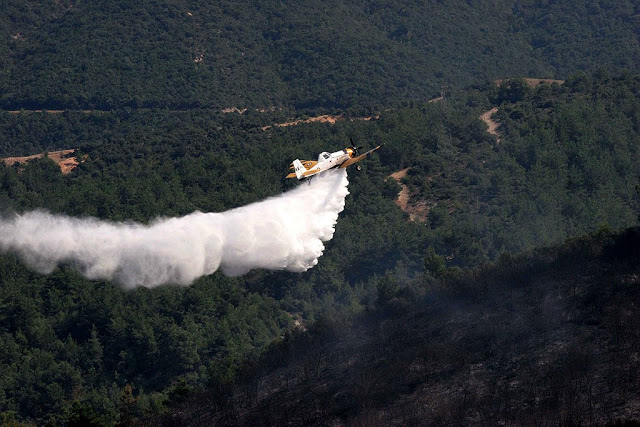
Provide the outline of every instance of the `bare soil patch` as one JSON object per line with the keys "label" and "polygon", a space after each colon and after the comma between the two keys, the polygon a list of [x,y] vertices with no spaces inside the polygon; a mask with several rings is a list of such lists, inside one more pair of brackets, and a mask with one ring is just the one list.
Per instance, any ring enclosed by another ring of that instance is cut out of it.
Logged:
{"label": "bare soil patch", "polygon": [[404,169],[393,173],[389,176],[396,180],[400,185],[402,189],[398,194],[398,199],[397,197],[396,203],[402,210],[406,212],[409,199],[409,190],[407,186],[401,182],[401,179],[405,177],[409,169],[408,167]]}
{"label": "bare soil patch", "polygon": [[[277,123],[273,125],[263,126],[261,130],[265,131],[273,127],[283,127],[294,126],[302,124],[311,123],[327,123],[334,124],[338,121],[346,119],[343,115],[320,115],[322,116],[311,117],[307,119],[297,119],[282,123]],[[380,114],[370,116],[362,117],[353,117],[348,120],[352,121],[360,120],[365,121],[376,120],[380,118]]]}
{"label": "bare soil patch", "polygon": [[487,132],[493,136],[497,137],[497,143],[500,143],[501,139],[501,135],[498,131],[499,123],[498,123],[492,119],[493,115],[498,111],[498,107],[494,107],[494,108],[484,113],[480,117],[480,119],[487,124],[488,128]]}
{"label": "bare soil patch", "polygon": [[[549,84],[547,85],[555,84],[562,85],[564,82],[564,80],[550,79],[528,78],[523,79],[530,87],[534,88],[541,84]],[[503,84],[514,79],[499,79],[494,81],[494,84],[499,87]]]}
{"label": "bare soil patch", "polygon": [[236,107],[231,107],[229,108],[225,108],[221,110],[221,112],[226,114],[233,113],[244,114],[247,110],[247,108],[240,109]]}
{"label": "bare soil patch", "polygon": [[401,185],[401,191],[398,193],[398,197],[395,202],[397,206],[399,206],[401,210],[409,214],[410,221],[425,222],[429,211],[429,208],[426,201],[410,201],[410,192],[408,186],[401,182],[402,178],[404,178],[408,172],[410,168],[407,168],[393,173],[388,176],[394,179]]}
{"label": "bare soil patch", "polygon": [[[47,152],[48,157],[58,164],[63,174],[69,174],[79,163],[78,159],[72,155],[75,151],[75,149],[69,149],[65,150]],[[9,157],[0,159],[2,161],[8,166],[11,166],[17,163],[24,164],[32,160],[44,157],[44,153],[40,153],[38,154],[21,157]]]}
{"label": "bare soil patch", "polygon": [[66,111],[75,112],[80,112],[85,114],[89,114],[95,112],[105,112],[102,110],[56,110],[40,109],[35,110],[6,110],[6,112],[10,114],[31,113],[38,113],[57,114],[61,114]]}

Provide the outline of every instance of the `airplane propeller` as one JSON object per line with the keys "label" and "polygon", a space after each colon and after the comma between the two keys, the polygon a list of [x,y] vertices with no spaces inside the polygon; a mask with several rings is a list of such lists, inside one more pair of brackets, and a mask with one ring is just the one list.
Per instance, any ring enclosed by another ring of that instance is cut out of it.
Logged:
{"label": "airplane propeller", "polygon": [[362,146],[358,147],[355,146],[355,143],[351,137],[350,136],[350,140],[354,154],[354,156],[357,155],[358,151],[359,150],[363,148]]}

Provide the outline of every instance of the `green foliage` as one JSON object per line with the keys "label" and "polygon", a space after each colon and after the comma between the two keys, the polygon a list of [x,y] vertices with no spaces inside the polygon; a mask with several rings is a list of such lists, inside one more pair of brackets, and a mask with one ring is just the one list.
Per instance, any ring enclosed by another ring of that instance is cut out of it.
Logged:
{"label": "green foliage", "polygon": [[431,276],[436,279],[442,277],[446,269],[445,257],[437,254],[431,245],[427,250],[426,255],[424,261],[424,267],[425,273]]}
{"label": "green foliage", "polygon": [[[87,281],[66,265],[45,277],[29,272],[12,254],[0,256],[0,414],[3,425],[40,424],[97,425],[128,424],[163,411],[167,401],[181,402],[205,384],[224,389],[236,381],[245,360],[252,360],[284,332],[283,348],[300,336],[315,350],[323,340],[288,331],[294,318],[317,323],[311,336],[334,336],[340,316],[365,314],[378,307],[400,316],[414,296],[441,283],[452,292],[464,293],[473,275],[464,269],[498,259],[504,273],[499,283],[515,281],[519,258],[505,255],[564,240],[606,225],[614,229],[638,223],[640,79],[621,70],[637,70],[640,63],[637,29],[640,7],[630,0],[591,2],[506,1],[502,2],[439,1],[307,2],[303,4],[266,0],[250,2],[121,1],[99,2],[10,0],[3,2],[0,23],[0,108],[21,113],[0,112],[0,153],[2,157],[73,148],[82,162],[68,177],[47,157],[22,166],[0,166],[0,214],[9,215],[35,209],[108,220],[146,222],[196,211],[223,211],[275,195],[295,185],[283,179],[288,161],[346,145],[349,137],[364,145],[385,142],[387,146],[363,165],[363,173],[350,172],[350,197],[318,266],[303,274],[258,271],[233,280],[214,273],[187,288],[166,287],[125,292],[109,283]],[[394,203],[400,186],[387,176],[405,167],[412,202],[421,201],[427,209],[426,224],[413,222]],[[319,124],[261,130],[298,114],[343,113],[346,120],[333,125]],[[365,369],[352,378],[357,389],[343,400],[345,414],[367,403],[372,385]],[[564,86],[531,88],[521,79],[510,80],[498,88],[488,82],[497,78],[525,76],[568,78]],[[501,142],[488,135],[478,115],[496,105]],[[325,361],[304,356],[304,378],[318,377]],[[348,121],[375,111],[382,112],[379,121]],[[222,114],[224,107],[249,108],[243,114]],[[425,103],[443,91],[446,99]],[[67,110],[54,113],[36,113],[36,109]],[[622,74],[612,77],[604,69],[618,69]]]}
{"label": "green foliage", "polygon": [[376,304],[381,307],[385,306],[386,304],[398,295],[399,291],[399,287],[397,282],[394,276],[389,273],[387,273],[383,278],[379,280],[376,287],[377,289],[377,297]]}
{"label": "green foliage", "polygon": [[[471,270],[450,269],[434,288],[425,293],[404,294],[402,310],[389,310],[391,302],[348,319],[319,320],[317,328],[290,334],[272,346],[233,383],[217,393],[196,393],[187,403],[174,407],[185,425],[205,418],[212,424],[223,424],[229,420],[241,425],[313,425],[336,421],[345,424],[424,424],[424,420],[436,420],[438,424],[497,424],[581,422],[586,424],[612,418],[611,404],[616,406],[612,416],[633,419],[637,371],[640,364],[633,356],[638,349],[638,316],[634,309],[640,302],[638,288],[638,256],[640,252],[640,228],[612,234],[600,232],[516,256],[504,255],[495,263]],[[175,421],[166,416],[155,423],[169,426]],[[383,286],[389,288],[393,279],[391,275]]]}
{"label": "green foliage", "polygon": [[172,1],[134,2],[123,0],[107,2],[50,1],[46,2],[5,0],[0,25],[4,37],[0,45],[0,105],[6,109],[75,109],[170,108],[174,109],[239,107],[258,108],[281,107],[310,108],[382,108],[411,100],[420,102],[435,96],[444,84],[460,87],[479,81],[514,76],[564,77],[578,70],[594,71],[599,68],[637,70],[640,63],[640,48],[637,43],[638,5],[631,0],[574,3],[506,0],[499,3],[456,0],[441,2],[398,1],[348,2],[309,1],[297,6],[273,0],[201,2]]}
{"label": "green foliage", "polygon": [[[363,146],[384,142],[386,146],[363,164],[363,171],[349,170],[350,192],[333,236],[317,266],[303,274],[257,271],[233,280],[216,273],[186,288],[170,287],[124,291],[109,283],[87,281],[67,265],[44,277],[30,272],[12,255],[0,256],[0,409],[20,421],[112,423],[162,413],[165,403],[182,401],[207,384],[221,390],[238,380],[239,371],[300,318],[305,322],[348,315],[357,316],[379,308],[400,317],[414,297],[437,288],[437,284],[462,295],[473,275],[464,269],[498,258],[506,271],[519,260],[500,254],[520,252],[595,230],[605,223],[614,229],[637,223],[638,148],[639,78],[632,75],[611,76],[582,74],[568,79],[564,86],[527,88],[518,81],[501,89],[488,84],[452,93],[444,102],[412,103],[382,113],[379,120],[313,124],[262,130],[262,126],[285,121],[285,112],[226,114],[210,110],[127,109],[110,112],[90,112],[0,114],[0,155],[18,155],[72,147],[87,158],[69,175],[63,175],[50,159],[42,159],[17,168],[0,165],[0,199],[4,215],[39,208],[75,216],[89,215],[112,221],[132,220],[146,223],[158,217],[184,215],[195,210],[222,211],[276,195],[296,185],[283,179],[290,159],[312,157],[323,150],[344,147],[351,136]],[[411,168],[403,183],[409,186],[412,201],[422,201],[428,209],[426,223],[413,222],[394,204],[400,186],[388,175],[403,168]],[[489,135],[478,116],[496,104],[502,137],[499,144]],[[318,365],[310,360],[303,375],[318,376]],[[124,405],[121,398],[125,386],[131,386],[130,400]],[[507,274],[495,281],[509,283],[517,278]]]}
{"label": "green foliage", "polygon": [[[121,393],[112,390],[114,382],[125,388],[127,408],[131,407],[132,383],[137,389],[150,391],[167,389],[178,377],[195,385],[208,379],[207,371],[218,364],[218,358],[225,354],[237,360],[248,356],[267,344],[287,324],[287,320],[276,307],[273,301],[249,296],[233,282],[217,275],[203,279],[188,289],[165,287],[152,292],[146,289],[125,292],[110,284],[89,282],[70,269],[61,269],[44,279],[19,268],[15,260],[5,255],[0,271],[3,283],[0,293],[0,303],[2,318],[2,384],[5,407],[37,419],[64,412],[70,421],[113,420],[117,415],[139,417],[123,410],[124,406],[114,407]],[[150,395],[141,395],[147,411],[160,411],[162,398]]]}

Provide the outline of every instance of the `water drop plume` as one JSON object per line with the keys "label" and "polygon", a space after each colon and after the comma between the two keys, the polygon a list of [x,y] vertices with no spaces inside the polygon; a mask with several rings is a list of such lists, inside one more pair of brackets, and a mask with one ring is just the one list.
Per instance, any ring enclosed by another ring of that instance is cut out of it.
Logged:
{"label": "water drop plume", "polygon": [[15,252],[28,265],[40,273],[48,274],[61,264],[74,265],[86,278],[112,280],[129,288],[137,286],[153,287],[165,283],[188,285],[201,276],[210,274],[219,269],[227,275],[236,276],[258,268],[302,272],[316,265],[324,250],[324,242],[332,239],[339,214],[344,208],[348,184],[346,171],[339,168],[314,177],[310,184],[302,183],[294,189],[275,197],[221,213],[208,213],[196,212],[182,217],[158,219],[148,225],[133,223],[116,223],[90,218],[75,218],[37,210],[7,218],[0,218],[0,252]]}

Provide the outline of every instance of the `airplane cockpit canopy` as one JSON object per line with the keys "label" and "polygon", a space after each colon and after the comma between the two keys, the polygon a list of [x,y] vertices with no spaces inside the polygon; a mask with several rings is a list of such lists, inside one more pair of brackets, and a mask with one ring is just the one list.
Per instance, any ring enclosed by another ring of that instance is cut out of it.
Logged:
{"label": "airplane cockpit canopy", "polygon": [[321,152],[318,158],[318,163],[328,160],[330,158],[330,154],[327,152]]}

